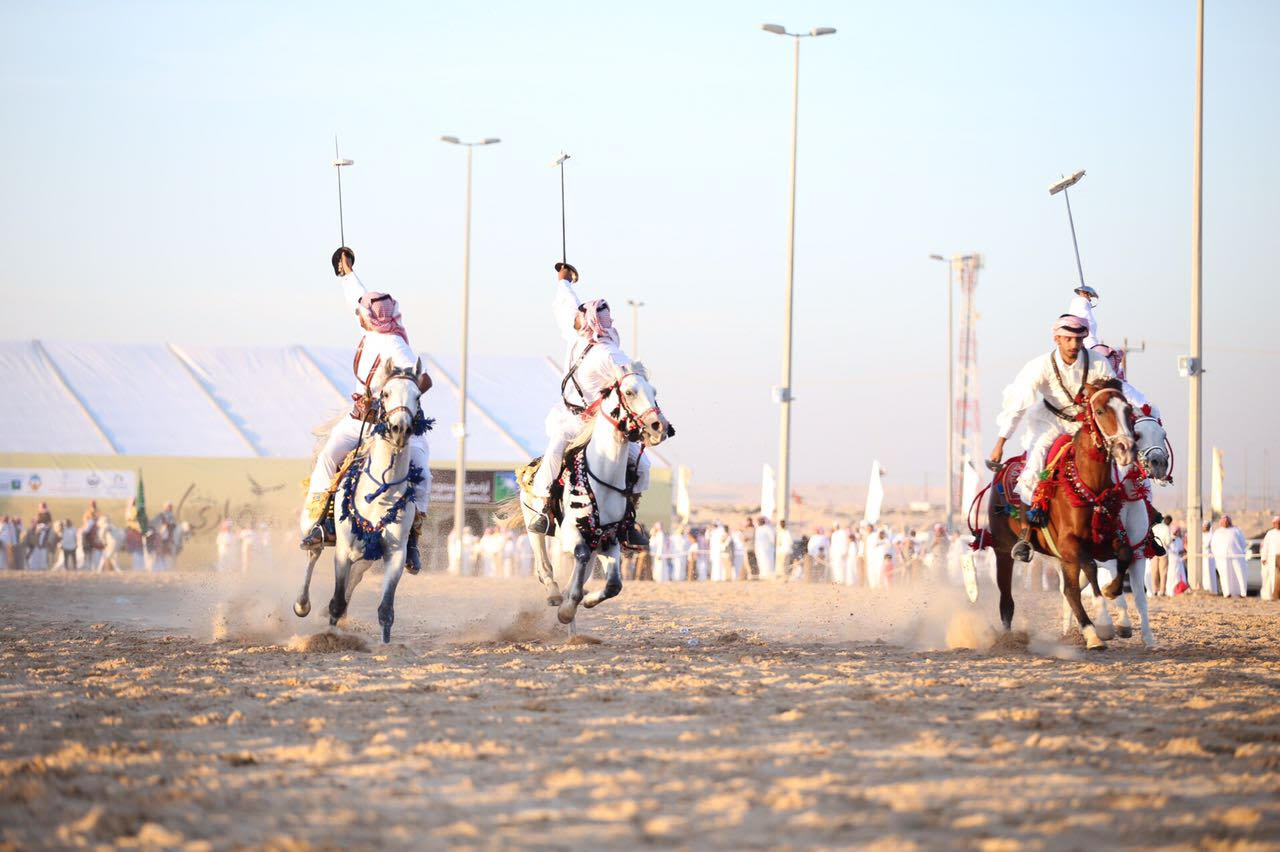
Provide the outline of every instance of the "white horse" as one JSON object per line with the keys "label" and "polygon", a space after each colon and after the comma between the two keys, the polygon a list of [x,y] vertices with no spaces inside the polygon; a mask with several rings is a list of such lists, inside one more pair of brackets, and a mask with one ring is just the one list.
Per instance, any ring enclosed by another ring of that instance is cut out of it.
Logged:
{"label": "white horse", "polygon": [[[335,499],[335,593],[329,604],[330,626],[334,626],[346,613],[351,596],[371,563],[379,561],[383,564],[382,596],[377,611],[382,644],[389,644],[394,615],[394,594],[404,569],[409,532],[417,510],[415,502],[416,489],[430,487],[430,473],[410,466],[409,438],[429,427],[420,410],[419,377],[422,371],[420,360],[414,368],[397,368],[389,361],[375,378],[377,421],[358,451],[356,459],[343,475]],[[309,588],[313,570],[323,548],[313,549],[294,611],[299,618],[310,613]]]}
{"label": "white horse", "polygon": [[[1154,649],[1157,644],[1150,627],[1146,587],[1147,560],[1141,548],[1152,526],[1147,506],[1151,496],[1151,481],[1166,485],[1172,482],[1172,457],[1165,430],[1153,416],[1141,416],[1135,421],[1136,453],[1135,463],[1147,479],[1126,489],[1132,498],[1124,503],[1121,515],[1127,540],[1135,552],[1128,570],[1128,577],[1139,616],[1141,638],[1147,648]],[[1124,639],[1132,636],[1132,624],[1129,617],[1127,596],[1122,589],[1115,601],[1119,613],[1118,625],[1111,620],[1109,599],[1105,594],[1098,599],[1096,627],[1100,639],[1110,639],[1117,635]],[[1098,563],[1100,584],[1106,585],[1106,581],[1116,577],[1117,565],[1115,559]],[[1064,633],[1069,629],[1071,613],[1064,603]],[[1132,466],[1118,467],[1119,477],[1124,478],[1131,472]]]}
{"label": "white horse", "polygon": [[[593,407],[594,416],[568,450],[566,485],[557,519],[560,554],[573,554],[574,568],[566,599],[559,588],[544,543],[547,536],[527,530],[538,515],[520,500],[524,524],[533,553],[536,576],[548,590],[548,605],[559,607],[558,620],[572,627],[579,604],[590,608],[620,593],[622,586],[619,537],[632,494],[627,480],[630,442],[640,442],[652,448],[676,433],[657,405],[656,394],[641,363],[633,362],[629,371],[619,375]],[[605,587],[587,596],[584,591],[594,557],[599,556],[606,574]]]}

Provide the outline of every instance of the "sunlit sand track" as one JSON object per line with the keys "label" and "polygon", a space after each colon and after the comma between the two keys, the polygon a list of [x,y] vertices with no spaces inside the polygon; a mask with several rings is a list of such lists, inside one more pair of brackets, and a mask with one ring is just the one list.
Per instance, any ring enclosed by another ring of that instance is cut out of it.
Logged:
{"label": "sunlit sand track", "polygon": [[616,599],[579,616],[579,640],[571,645],[535,582],[405,577],[392,646],[377,644],[375,583],[356,590],[349,625],[330,636],[319,612],[300,622],[288,610],[296,577],[258,586],[210,575],[75,576],[0,575],[0,848],[92,846],[336,848],[473,846],[632,847],[645,844],[697,847],[851,846],[1114,848],[1247,842],[1274,847],[1280,838],[1280,606],[1187,596],[1152,604],[1160,650],[1148,653],[1135,638],[1085,656],[1076,638],[1056,636],[1058,596],[1019,591],[1018,630],[1006,637],[987,630],[998,618],[990,595],[972,609],[955,593],[930,587],[873,594],[814,585],[632,583]]}

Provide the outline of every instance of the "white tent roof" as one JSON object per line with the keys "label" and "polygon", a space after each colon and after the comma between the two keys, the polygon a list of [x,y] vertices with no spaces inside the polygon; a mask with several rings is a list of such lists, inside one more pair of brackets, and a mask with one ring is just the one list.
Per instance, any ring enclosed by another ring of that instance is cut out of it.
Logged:
{"label": "white tent roof", "polygon": [[[235,457],[308,458],[313,450],[315,429],[346,408],[355,385],[349,350],[337,347],[217,347],[176,344],[112,344],[0,341],[0,390],[7,404],[0,407],[0,452],[63,453]],[[545,441],[542,420],[560,391],[557,373],[544,357],[474,356],[470,362],[467,457],[476,463],[521,461],[540,454]],[[433,462],[446,463],[455,459],[456,441],[450,433],[458,413],[457,357],[422,353],[423,363],[436,381],[426,400],[426,413],[438,420],[429,437]]]}

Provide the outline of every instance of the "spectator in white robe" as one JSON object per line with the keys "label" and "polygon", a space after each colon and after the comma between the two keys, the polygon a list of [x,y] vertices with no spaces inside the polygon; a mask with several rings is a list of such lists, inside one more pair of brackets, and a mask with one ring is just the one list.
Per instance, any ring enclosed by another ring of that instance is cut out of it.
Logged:
{"label": "spectator in white robe", "polygon": [[1213,530],[1210,522],[1204,522],[1201,538],[1202,558],[1202,570],[1201,589],[1215,595],[1220,594],[1219,578],[1218,571],[1210,545]]}
{"label": "spectator in white robe", "polygon": [[710,565],[710,580],[714,582],[726,581],[724,560],[725,548],[728,541],[727,533],[723,525],[717,521],[711,527],[707,537]]}
{"label": "spectator in white robe", "polygon": [[1264,536],[1261,545],[1260,554],[1262,587],[1261,585],[1261,599],[1270,600],[1280,598],[1280,586],[1277,582],[1278,567],[1280,569],[1280,516],[1274,516],[1271,522],[1271,527]]}
{"label": "spectator in white robe", "polygon": [[810,566],[808,579],[817,582],[831,582],[831,576],[829,562],[831,550],[829,538],[822,527],[818,527],[814,534],[810,536],[806,548]]}
{"label": "spectator in white robe", "polygon": [[215,541],[217,559],[216,566],[216,571],[220,573],[229,572],[234,569],[235,537],[232,521],[228,518],[221,522]]}
{"label": "spectator in white robe", "polygon": [[29,533],[27,563],[28,570],[48,570],[50,561],[49,554],[53,540],[53,533],[51,525],[38,519]]}
{"label": "spectator in white robe", "polygon": [[652,578],[654,582],[666,582],[668,578],[668,560],[670,553],[668,537],[660,523],[655,523],[650,532],[650,543],[648,548],[650,557]]}
{"label": "spectator in white robe", "polygon": [[456,529],[449,532],[446,539],[447,571],[450,575],[457,576],[462,576],[461,544]]}
{"label": "spectator in white robe", "polygon": [[846,585],[853,586],[865,585],[865,579],[862,567],[863,550],[864,544],[860,536],[851,528],[845,560],[844,573],[844,581]]}
{"label": "spectator in white robe", "polygon": [[776,558],[774,570],[774,576],[787,577],[791,560],[793,556],[795,541],[794,537],[785,520],[779,520],[775,532],[775,538]]}
{"label": "spectator in white robe", "polygon": [[777,538],[772,524],[767,518],[761,517],[757,522],[754,536],[755,552],[758,568],[758,577],[763,580],[768,580],[774,577],[777,552]]}
{"label": "spectator in white robe", "polygon": [[688,536],[691,550],[688,559],[690,570],[690,578],[706,582],[709,578],[709,569],[710,565],[709,550],[706,540],[706,529],[700,534],[690,529]]}
{"label": "spectator in white robe", "polygon": [[747,547],[745,531],[746,527],[740,527],[732,530],[730,534],[732,574],[730,578],[735,581],[749,579],[747,572],[748,568],[746,555]]}
{"label": "spectator in white robe", "polygon": [[1218,571],[1220,586],[1224,597],[1247,597],[1247,583],[1245,565],[1247,554],[1247,543],[1242,531],[1232,523],[1230,516],[1224,515],[1210,538],[1210,548]]}
{"label": "spectator in white robe", "polygon": [[77,570],[76,555],[76,548],[77,534],[75,526],[69,518],[59,523],[59,535],[61,550],[61,559],[59,564],[62,570],[71,571]]}
{"label": "spectator in white robe", "polygon": [[872,589],[877,589],[885,586],[885,581],[883,569],[885,556],[892,547],[885,530],[882,528],[870,534],[865,551],[865,559],[867,586]]}
{"label": "spectator in white robe", "polygon": [[1180,524],[1175,524],[1171,530],[1171,542],[1168,552],[1170,561],[1166,579],[1165,594],[1171,597],[1179,593],[1178,588],[1181,583],[1184,591],[1189,584],[1189,578],[1187,573],[1186,552],[1186,538],[1185,531]]}
{"label": "spectator in white robe", "polygon": [[671,581],[682,581],[687,579],[687,558],[690,551],[687,532],[684,528],[679,528],[668,537],[667,572],[666,580]]}
{"label": "spectator in white robe", "polygon": [[833,527],[829,543],[829,564],[828,581],[837,584],[845,584],[846,561],[848,554],[850,539],[848,530],[841,522],[836,522]]}

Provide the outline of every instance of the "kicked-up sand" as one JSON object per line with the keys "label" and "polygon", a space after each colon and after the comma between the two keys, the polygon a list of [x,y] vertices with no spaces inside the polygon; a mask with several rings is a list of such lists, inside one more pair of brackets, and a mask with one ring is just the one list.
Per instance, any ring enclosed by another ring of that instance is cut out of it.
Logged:
{"label": "kicked-up sand", "polygon": [[376,642],[377,576],[357,589],[346,630],[329,632],[324,614],[333,574],[318,566],[310,618],[291,615],[292,576],[261,583],[189,572],[164,576],[0,575],[0,848],[113,846],[155,848],[719,847],[1059,848],[1280,846],[1280,604],[1189,596],[1152,602],[1158,651],[1146,651],[1135,637],[1086,656],[1075,637],[1058,637],[1058,595],[1018,589],[1017,630],[999,633],[992,589],[973,608],[953,590],[930,585],[878,593],[822,585],[755,583],[629,583],[620,597],[579,615],[579,637],[569,642],[535,581],[404,577],[392,646]]}

